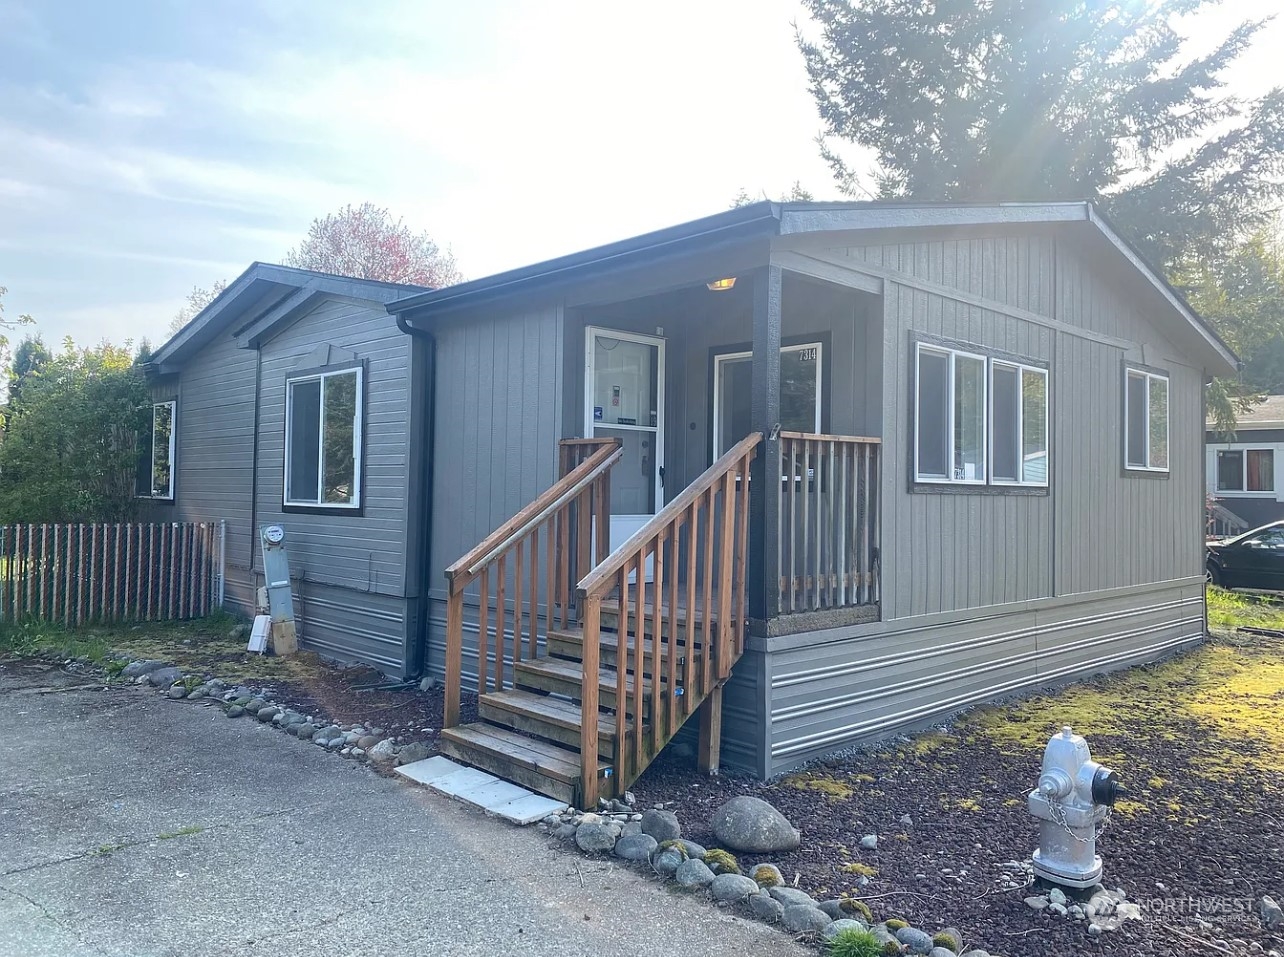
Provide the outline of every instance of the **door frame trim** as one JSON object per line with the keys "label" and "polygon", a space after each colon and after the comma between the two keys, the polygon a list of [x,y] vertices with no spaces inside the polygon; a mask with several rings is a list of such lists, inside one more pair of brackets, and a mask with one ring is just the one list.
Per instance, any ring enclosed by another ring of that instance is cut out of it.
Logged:
{"label": "door frame trim", "polygon": [[594,437],[597,426],[593,416],[593,405],[594,338],[600,334],[617,339],[656,347],[656,414],[656,427],[601,424],[602,428],[623,431],[653,432],[655,445],[652,478],[655,514],[662,509],[666,501],[661,474],[665,459],[665,416],[666,410],[665,347],[668,340],[664,337],[594,325],[585,325],[584,389],[585,438]]}

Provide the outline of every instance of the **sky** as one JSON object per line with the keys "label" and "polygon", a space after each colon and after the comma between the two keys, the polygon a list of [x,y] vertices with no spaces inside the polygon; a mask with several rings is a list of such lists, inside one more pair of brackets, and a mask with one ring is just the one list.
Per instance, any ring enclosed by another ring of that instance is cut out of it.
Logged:
{"label": "sky", "polygon": [[[643,5],[574,0],[218,0],[0,0],[0,272],[5,318],[31,313],[44,340],[164,342],[167,326],[192,288],[236,277],[252,260],[279,261],[318,216],[367,200],[386,207],[452,250],[470,279],[720,211],[742,190],[776,198],[796,180],[822,199],[837,195],[814,141],[820,127],[791,24],[806,19],[795,0],[653,0]],[[1228,77],[1234,91],[1256,96],[1281,80],[1277,51],[1284,49],[1284,19],[1271,24]],[[1183,25],[1195,45],[1212,43],[1241,19],[1273,12],[1278,0],[1231,0]]]}

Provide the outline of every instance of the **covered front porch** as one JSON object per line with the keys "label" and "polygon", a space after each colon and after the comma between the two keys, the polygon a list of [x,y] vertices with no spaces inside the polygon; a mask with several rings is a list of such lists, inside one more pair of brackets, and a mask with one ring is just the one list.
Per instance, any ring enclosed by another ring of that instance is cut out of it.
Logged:
{"label": "covered front porch", "polygon": [[[877,292],[777,265],[768,261],[732,270],[710,266],[708,273],[673,281],[651,274],[638,283],[593,285],[565,306],[562,336],[562,430],[555,483],[448,568],[447,701],[443,751],[583,807],[624,790],[692,717],[698,715],[698,765],[707,771],[719,767],[725,690],[751,636],[778,636],[879,619],[882,311]],[[478,722],[459,725],[464,634],[476,635]]]}

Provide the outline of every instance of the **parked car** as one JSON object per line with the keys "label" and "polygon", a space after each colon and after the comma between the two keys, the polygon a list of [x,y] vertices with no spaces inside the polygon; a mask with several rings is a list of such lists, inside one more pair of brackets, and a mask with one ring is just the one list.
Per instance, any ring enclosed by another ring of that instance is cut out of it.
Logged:
{"label": "parked car", "polygon": [[1242,588],[1284,591],[1284,520],[1257,528],[1231,538],[1208,544],[1206,564],[1209,579],[1213,584],[1227,588]]}

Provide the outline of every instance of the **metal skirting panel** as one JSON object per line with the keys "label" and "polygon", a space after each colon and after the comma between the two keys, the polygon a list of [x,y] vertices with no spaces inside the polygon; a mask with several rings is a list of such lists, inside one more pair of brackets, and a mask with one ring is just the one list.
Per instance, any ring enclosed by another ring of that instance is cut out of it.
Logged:
{"label": "metal skirting panel", "polygon": [[832,631],[815,645],[798,645],[771,655],[769,774],[779,773],[830,751],[936,721],[971,705],[1158,658],[1200,641],[1204,633],[1203,583],[1179,583],[1169,587],[1070,601],[1031,610],[1017,606],[1009,613],[952,622],[915,623],[912,619],[867,629],[853,628],[847,637],[834,640]]}
{"label": "metal skirting panel", "polygon": [[391,676],[402,677],[405,666],[404,639],[405,599],[308,582],[301,584],[295,581],[295,594],[301,647],[341,661],[363,663]]}

